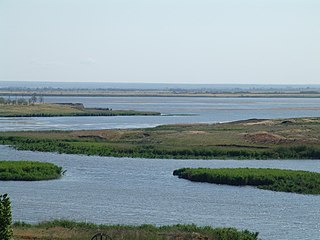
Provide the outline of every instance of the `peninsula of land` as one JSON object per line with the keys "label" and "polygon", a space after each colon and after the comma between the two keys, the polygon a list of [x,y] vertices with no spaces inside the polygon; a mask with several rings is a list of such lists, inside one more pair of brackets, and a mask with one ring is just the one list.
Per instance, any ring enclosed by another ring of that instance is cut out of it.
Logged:
{"label": "peninsula of land", "polygon": [[173,174],[181,178],[197,182],[203,182],[219,184],[223,184],[237,186],[253,186],[261,189],[282,192],[289,192],[303,194],[309,194],[320,195],[320,173],[304,171],[279,169],[261,168],[257,169],[253,168],[185,168],[174,170]]}
{"label": "peninsula of land", "polygon": [[23,104],[15,103],[13,100],[11,104],[0,104],[0,117],[49,117],[72,116],[143,116],[162,115],[158,112],[145,111],[125,110],[114,110],[110,108],[86,108],[83,104],[79,103],[33,103],[29,104],[25,102]]}
{"label": "peninsula of land", "polygon": [[137,129],[105,130],[56,131],[33,131],[11,132],[0,132],[0,144],[10,145],[19,150],[26,150],[63,153],[121,157],[152,158],[197,159],[320,159],[320,118],[293,118],[291,119],[252,119],[227,123],[211,124],[186,124],[164,125],[153,128]]}

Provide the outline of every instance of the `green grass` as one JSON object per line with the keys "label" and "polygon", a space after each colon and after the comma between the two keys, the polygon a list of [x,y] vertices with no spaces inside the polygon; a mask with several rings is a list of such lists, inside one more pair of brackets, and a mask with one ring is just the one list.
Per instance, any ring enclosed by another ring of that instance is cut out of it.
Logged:
{"label": "green grass", "polygon": [[219,169],[199,168],[191,169],[193,168],[183,168],[174,171],[173,174],[179,177],[193,181],[200,182],[205,182],[219,184],[224,184],[238,186],[246,186],[244,185],[254,186],[260,189],[262,189],[283,192],[291,192],[303,194],[320,194],[320,173],[312,172],[291,170],[273,169],[237,168],[223,168]]}
{"label": "green grass", "polygon": [[58,131],[34,131],[12,132],[0,132],[0,144],[10,145],[20,150],[26,150],[63,153],[121,157],[158,158],[191,159],[320,159],[320,118],[302,118],[300,119],[256,120],[250,120],[219,124],[189,124],[165,125],[153,128],[139,129],[113,130]]}
{"label": "green grass", "polygon": [[90,223],[84,223],[65,220],[55,220],[48,222],[44,222],[34,225],[27,224],[22,222],[13,224],[14,235],[14,239],[18,240],[27,239],[33,239],[37,237],[36,239],[65,240],[63,239],[74,240],[89,240],[95,233],[102,232],[110,236],[114,240],[174,240],[179,239],[190,240],[197,239],[220,240],[258,240],[258,233],[247,231],[249,230],[238,230],[234,228],[214,228],[207,226],[203,227],[199,227],[195,225],[177,225],[156,227],[156,226],[147,224],[139,226],[117,225],[98,225]]}
{"label": "green grass", "polygon": [[71,116],[123,116],[146,115],[161,115],[157,112],[145,111],[123,110],[114,110],[99,108],[86,108],[81,105],[63,104],[51,104],[47,103],[43,104],[37,104],[27,105],[16,105],[0,104],[0,117],[48,117]]}
{"label": "green grass", "polygon": [[0,180],[5,181],[13,180],[14,181],[31,181],[48,180],[60,178],[62,173],[62,168],[55,165],[51,163],[40,162],[22,161],[0,161]]}

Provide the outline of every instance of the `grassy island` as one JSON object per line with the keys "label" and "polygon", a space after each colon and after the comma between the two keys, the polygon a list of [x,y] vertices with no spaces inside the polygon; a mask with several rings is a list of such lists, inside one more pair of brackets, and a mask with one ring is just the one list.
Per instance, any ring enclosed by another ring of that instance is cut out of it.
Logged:
{"label": "grassy island", "polygon": [[62,174],[62,168],[55,165],[51,163],[40,162],[22,161],[0,161],[0,180],[5,181],[13,180],[14,181],[31,181],[48,180],[60,178]]}
{"label": "grassy island", "polygon": [[105,130],[61,131],[33,131],[11,132],[0,132],[0,144],[13,145],[16,149],[49,152],[55,152],[71,154],[79,154],[122,157],[163,158],[188,159],[320,159],[320,118],[297,118],[293,119],[259,120],[255,119],[219,124],[187,124],[165,125],[153,128],[139,129]]}
{"label": "grassy island", "polygon": [[179,177],[193,181],[200,182],[205,182],[219,184],[224,184],[238,186],[246,186],[244,185],[254,186],[261,189],[284,192],[291,192],[303,194],[320,194],[320,173],[312,172],[291,170],[273,169],[238,168],[223,168],[219,169],[197,168],[194,169],[190,168],[183,168],[174,171],[173,174]]}
{"label": "grassy island", "polygon": [[131,226],[119,225],[97,225],[89,223],[81,223],[64,220],[58,220],[54,221],[40,223],[36,225],[32,225],[24,223],[17,223],[13,225],[14,239],[19,240],[29,239],[72,240],[87,240],[97,233],[101,232],[106,234],[114,240],[173,240],[177,239],[192,240],[196,239],[219,240],[258,240],[258,233],[250,232],[246,230],[241,231],[234,228],[226,228],[198,227],[195,225],[178,225],[157,227],[152,225]]}
{"label": "grassy island", "polygon": [[160,113],[156,112],[139,111],[129,110],[114,110],[107,108],[85,108],[82,104],[62,103],[57,104],[41,103],[35,103],[33,104],[0,104],[0,117],[48,117],[71,116],[122,116],[143,115],[160,115]]}

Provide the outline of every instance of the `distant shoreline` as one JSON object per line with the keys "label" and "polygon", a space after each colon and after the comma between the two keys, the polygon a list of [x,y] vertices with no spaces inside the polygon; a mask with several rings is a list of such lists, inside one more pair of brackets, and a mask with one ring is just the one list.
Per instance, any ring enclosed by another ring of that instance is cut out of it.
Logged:
{"label": "distant shoreline", "polygon": [[38,95],[52,97],[197,97],[220,98],[320,98],[320,93],[300,93],[294,92],[272,93],[262,93],[258,92],[240,93],[207,93],[197,92],[179,93],[175,93],[168,91],[134,91],[136,90],[128,91],[122,91],[86,92],[87,91],[80,92],[70,91],[64,90],[62,91],[49,91],[51,92],[43,91],[0,91],[0,96],[9,96],[13,97],[20,96],[32,96],[32,94],[37,93]]}

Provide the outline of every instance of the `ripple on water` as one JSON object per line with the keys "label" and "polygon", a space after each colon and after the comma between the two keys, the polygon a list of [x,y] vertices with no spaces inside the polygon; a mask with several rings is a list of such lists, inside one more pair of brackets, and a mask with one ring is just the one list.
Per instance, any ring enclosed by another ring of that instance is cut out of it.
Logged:
{"label": "ripple on water", "polygon": [[59,180],[36,182],[1,182],[0,192],[8,192],[12,199],[14,220],[33,222],[58,218],[64,218],[110,224],[139,224],[148,223],[160,225],[183,223],[195,223],[200,225],[223,226],[231,226],[260,232],[262,239],[318,239],[320,226],[320,196],[315,196],[276,192],[261,190],[251,187],[238,187],[201,183],[196,183],[177,178],[172,175],[174,169],[184,167],[253,167],[295,169],[320,172],[320,162],[316,160],[302,160],[296,161],[276,160],[260,161],[250,160],[244,161],[226,160],[198,160],[138,159],[103,157],[32,152],[28,151],[17,151],[7,146],[0,146],[1,158],[9,160],[19,160],[23,159],[52,162],[61,166],[68,171],[65,176]]}

